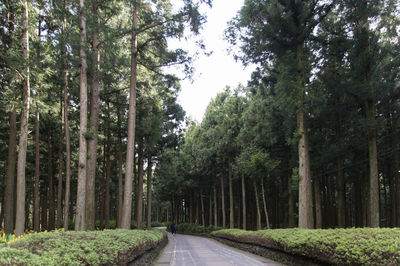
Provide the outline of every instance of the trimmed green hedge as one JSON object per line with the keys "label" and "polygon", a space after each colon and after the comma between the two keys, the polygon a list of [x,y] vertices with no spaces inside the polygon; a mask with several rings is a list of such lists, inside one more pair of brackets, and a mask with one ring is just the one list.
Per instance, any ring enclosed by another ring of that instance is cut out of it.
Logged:
{"label": "trimmed green hedge", "polygon": [[165,232],[158,230],[142,231],[144,230],[130,230],[118,229],[105,231],[63,232],[36,233],[27,236],[22,239],[12,243],[10,248],[4,247],[0,248],[0,265],[83,265],[122,264],[131,261],[148,250],[156,246],[165,237]]}
{"label": "trimmed green hedge", "polygon": [[187,223],[179,223],[181,224],[177,224],[176,227],[177,233],[192,234],[197,234],[210,233],[214,231],[222,229],[221,227],[208,226],[206,227],[199,225]]}
{"label": "trimmed green hedge", "polygon": [[336,264],[400,265],[400,228],[363,228],[341,229],[325,229],[311,230],[294,228],[296,229],[279,229],[255,231],[247,231],[236,229],[226,229],[211,233],[214,236],[240,242],[259,245],[265,247],[284,251],[291,254],[301,255],[316,259],[330,263]]}

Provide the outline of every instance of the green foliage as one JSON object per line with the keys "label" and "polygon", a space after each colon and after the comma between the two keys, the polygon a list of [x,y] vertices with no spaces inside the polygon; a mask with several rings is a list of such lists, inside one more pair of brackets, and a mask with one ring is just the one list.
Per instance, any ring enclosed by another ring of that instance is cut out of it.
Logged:
{"label": "green foliage", "polygon": [[12,239],[12,234],[6,234],[8,235],[4,235],[3,237],[4,238],[0,240],[0,244],[2,244],[7,247],[11,247],[10,246],[9,244]]}
{"label": "green foliage", "polygon": [[195,224],[185,223],[181,223],[176,225],[176,229],[178,233],[191,234],[196,234],[209,233],[223,229],[221,227],[207,226],[203,226]]}
{"label": "green foliage", "polygon": [[364,228],[340,229],[325,229],[315,230],[299,229],[280,229],[256,231],[247,231],[236,229],[225,229],[211,234],[214,236],[224,238],[236,241],[255,244],[284,251],[293,254],[302,255],[335,264],[366,265],[398,265],[400,262],[400,228],[391,229],[385,228],[380,229]]}
{"label": "green foliage", "polygon": [[[56,232],[32,234],[18,241],[13,243],[9,249],[4,248],[0,248],[0,265],[9,265],[91,265],[118,264],[119,258],[121,256],[142,248],[147,249],[155,246],[164,237],[165,233],[158,230],[145,231],[137,230],[125,230],[120,229],[116,230],[77,232]],[[139,252],[136,256],[140,255]]]}

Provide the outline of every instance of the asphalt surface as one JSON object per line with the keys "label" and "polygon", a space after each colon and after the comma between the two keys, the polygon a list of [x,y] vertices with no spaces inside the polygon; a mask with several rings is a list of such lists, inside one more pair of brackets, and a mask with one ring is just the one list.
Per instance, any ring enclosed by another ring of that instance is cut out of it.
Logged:
{"label": "asphalt surface", "polygon": [[153,265],[156,266],[165,265],[178,266],[185,265],[196,266],[210,265],[221,266],[236,265],[240,266],[261,265],[270,265],[276,266],[281,264],[265,258],[227,246],[212,239],[194,236],[177,234],[175,235],[168,233],[169,242]]}

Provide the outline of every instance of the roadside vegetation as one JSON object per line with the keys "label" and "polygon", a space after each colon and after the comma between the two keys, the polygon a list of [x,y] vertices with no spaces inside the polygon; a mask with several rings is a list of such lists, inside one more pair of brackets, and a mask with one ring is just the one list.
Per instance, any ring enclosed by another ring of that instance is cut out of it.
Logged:
{"label": "roadside vegetation", "polygon": [[0,265],[100,265],[107,264],[114,265],[127,263],[133,260],[148,250],[154,248],[165,236],[165,232],[158,230],[147,230],[149,231],[117,229],[119,230],[71,232],[55,231],[29,234],[21,239],[10,244],[10,248],[4,247],[0,247]]}
{"label": "roadside vegetation", "polygon": [[236,229],[226,229],[211,233],[212,236],[239,242],[257,245],[295,255],[301,255],[331,264],[370,265],[400,265],[400,228],[383,228],[379,229],[373,228],[330,229],[320,229],[312,230],[295,228],[293,229],[280,229],[253,231],[248,231]]}

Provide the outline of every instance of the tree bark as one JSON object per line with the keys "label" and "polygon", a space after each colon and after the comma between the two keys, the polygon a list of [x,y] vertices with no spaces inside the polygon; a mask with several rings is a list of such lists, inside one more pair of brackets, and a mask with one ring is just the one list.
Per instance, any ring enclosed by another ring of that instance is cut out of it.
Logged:
{"label": "tree bark", "polygon": [[241,173],[242,197],[242,202],[243,220],[243,230],[246,230],[247,225],[246,222],[247,219],[246,214],[246,197],[245,180],[244,175],[245,174]]}
{"label": "tree bark", "polygon": [[205,212],[204,203],[204,199],[202,191],[200,191],[200,196],[201,208],[201,212],[202,226],[205,226]]}
{"label": "tree bark", "polygon": [[[107,135],[107,147],[105,151],[105,155],[106,161],[105,160],[106,165],[105,182],[104,211],[105,228],[110,228],[110,195],[111,169],[110,152],[111,138],[110,134],[109,125],[108,124]],[[94,209],[93,212],[95,211]]]}
{"label": "tree bark", "polygon": [[99,25],[98,18],[99,6],[96,0],[93,2],[94,26],[94,31],[92,35],[93,64],[90,106],[89,132],[90,136],[87,141],[87,149],[88,156],[86,178],[86,212],[85,214],[86,230],[95,230],[95,185],[97,157],[98,132],[100,100],[100,93],[99,84],[100,80],[99,75],[100,53],[99,48]]}
{"label": "tree bark", "polygon": [[152,157],[150,154],[148,157],[147,163],[148,161],[147,172],[147,229],[150,230],[151,228],[151,215],[152,211],[151,207],[152,201],[151,202],[152,184]]}
{"label": "tree bark", "polygon": [[[68,66],[66,40],[66,15],[64,15],[63,23],[62,27],[63,41],[63,57],[64,55],[63,64],[63,77],[64,115],[64,125],[66,149],[65,182],[64,217],[64,230],[67,231],[68,229],[69,216],[70,186],[70,176],[71,171],[70,162],[71,158],[70,143],[69,127],[68,110]],[[64,13],[67,10],[66,5],[66,0],[64,0]]]}
{"label": "tree bark", "polygon": [[42,194],[42,197],[40,198],[41,202],[41,230],[43,231],[48,229],[48,215],[47,217],[48,209],[48,192],[46,187],[46,192]]}
{"label": "tree bark", "polygon": [[346,204],[345,194],[345,190],[344,173],[343,169],[344,165],[343,158],[338,158],[337,161],[337,189],[338,195],[337,193],[338,199],[338,226],[343,229],[346,225],[346,219],[345,221],[346,215],[346,207],[345,202]]}
{"label": "tree bark", "polygon": [[222,173],[220,178],[221,192],[221,200],[222,216],[222,228],[225,228],[226,224],[226,218],[225,209],[225,205],[224,188],[224,180],[223,175]]}
{"label": "tree bark", "polygon": [[397,218],[400,214],[397,209],[397,201],[396,203],[397,195],[397,188],[396,190],[398,180],[399,172],[398,174],[399,168],[399,163],[398,144],[397,131],[396,133],[397,127],[397,122],[395,118],[392,118],[392,154],[391,172],[389,176],[390,176],[390,209],[391,211],[390,224],[392,227],[396,227],[397,223]]}
{"label": "tree bark", "polygon": [[14,230],[14,205],[15,183],[15,178],[16,156],[16,111],[15,106],[16,105],[12,104],[10,113],[9,122],[10,131],[9,129],[8,154],[8,159],[7,172],[4,201],[4,210],[5,208],[4,216],[5,220],[4,221],[4,229],[6,234],[11,234]]}
{"label": "tree bark", "polygon": [[25,214],[25,173],[26,163],[27,143],[29,131],[28,131],[30,96],[29,49],[29,35],[28,26],[29,22],[28,5],[26,0],[23,0],[23,25],[22,29],[23,33],[22,38],[22,42],[24,62],[24,74],[23,97],[23,105],[21,115],[21,124],[19,142],[19,146],[17,168],[17,189],[16,193],[17,197],[16,202],[16,216],[15,235],[20,236],[24,234]]}
{"label": "tree bark", "polygon": [[37,102],[36,101],[35,120],[35,170],[34,191],[34,204],[33,219],[33,223],[34,231],[39,232],[40,230],[40,177],[39,172],[40,168],[40,159],[39,126],[39,111]]}
{"label": "tree bark", "polygon": [[53,173],[54,175],[53,166],[53,147],[51,135],[52,134],[50,129],[49,128],[48,149],[48,203],[49,208],[48,221],[48,229],[50,230],[54,230],[55,224],[55,206],[54,202],[55,202],[54,194]]}
{"label": "tree bark", "polygon": [[211,226],[212,224],[212,216],[213,212],[212,207],[212,192],[210,189],[209,202],[209,220],[208,225]]}
{"label": "tree bark", "polygon": [[262,187],[262,191],[263,205],[266,222],[266,225],[267,229],[270,229],[270,225],[269,220],[267,208],[265,195],[265,191],[263,181],[261,183]]}
{"label": "tree bark", "polygon": [[234,227],[234,213],[233,196],[232,179],[232,173],[231,164],[229,160],[228,166],[228,170],[229,186],[229,193],[230,211],[230,228],[233,229]]}
{"label": "tree bark", "polygon": [[397,129],[397,121],[396,119],[393,123],[392,129],[393,157],[393,186],[395,186],[395,192],[392,196],[395,203],[393,204],[395,207],[392,211],[397,214],[395,214],[395,218],[393,218],[393,226],[395,226],[400,227],[400,172],[399,162],[400,164],[399,155],[399,143]]}
{"label": "tree bark", "polygon": [[371,124],[368,129],[368,135],[369,157],[369,218],[369,227],[379,227],[379,220],[380,222],[379,213],[379,193],[378,170],[377,151],[376,136],[376,132],[373,125],[375,118],[375,108],[371,99],[367,104],[367,118]]}
{"label": "tree bark", "polygon": [[[118,158],[118,189],[117,196],[118,194],[117,205],[117,228],[121,228],[122,216],[123,195],[123,186],[122,173],[123,175],[122,168],[123,164],[122,153],[122,143],[121,130],[119,127],[118,134],[118,144],[117,148]],[[118,121],[118,125],[121,125],[120,116],[120,112],[118,109],[118,115],[117,117]]]}
{"label": "tree bark", "polygon": [[144,141],[142,138],[140,141],[139,139],[138,150],[138,181],[137,194],[136,207],[136,211],[137,229],[142,229],[143,213],[143,186],[144,166],[144,155],[143,157],[145,146]]}
{"label": "tree bark", "polygon": [[86,139],[87,129],[87,70],[86,47],[87,42],[86,27],[85,0],[79,0],[80,12],[80,81],[80,121],[79,144],[79,153],[78,176],[77,198],[76,203],[75,231],[82,231],[86,229],[85,222],[86,198],[86,185],[87,151],[87,143]]}
{"label": "tree bark", "polygon": [[259,202],[259,198],[257,190],[257,184],[255,179],[253,179],[253,184],[255,199],[256,203],[257,219],[257,230],[261,230],[261,214]]}
{"label": "tree bark", "polygon": [[136,1],[132,10],[132,21],[131,44],[131,62],[130,85],[129,107],[128,114],[128,141],[127,145],[126,166],[126,170],[124,190],[124,197],[122,211],[122,220],[121,227],[126,229],[130,229],[131,218],[132,204],[132,185],[133,177],[132,177],[134,169],[133,167],[134,153],[135,130],[136,114],[136,91],[137,69],[137,33],[136,33],[138,21],[138,13],[139,7]]}
{"label": "tree bark", "polygon": [[319,177],[317,176],[315,177],[314,178],[314,184],[315,202],[315,210],[316,222],[315,227],[318,229],[322,228],[322,212],[321,199],[320,184]]}
{"label": "tree bark", "polygon": [[299,201],[299,228],[313,229],[314,225],[313,217],[312,200],[312,187],[310,173],[310,169],[309,152],[307,130],[304,111],[298,108],[297,115],[297,120],[298,130],[301,136],[299,140],[298,146],[299,156]]}
{"label": "tree bark", "polygon": [[[62,138],[61,137],[63,134],[63,129],[61,124],[60,133],[59,147],[58,156],[58,182],[57,187],[58,185],[57,192],[57,209],[56,224],[55,228],[60,228],[61,226],[62,212],[62,194],[63,180],[62,176],[63,164]],[[60,120],[61,122],[63,117],[62,110],[62,100],[60,103]]]}
{"label": "tree bark", "polygon": [[292,187],[292,175],[290,171],[289,170],[288,179],[288,224],[289,228],[291,228],[295,226],[294,205],[295,205],[294,200],[293,192]]}
{"label": "tree bark", "polygon": [[214,182],[213,188],[214,204],[214,227],[217,227],[218,225],[218,220],[217,203],[217,191],[215,183]]}

